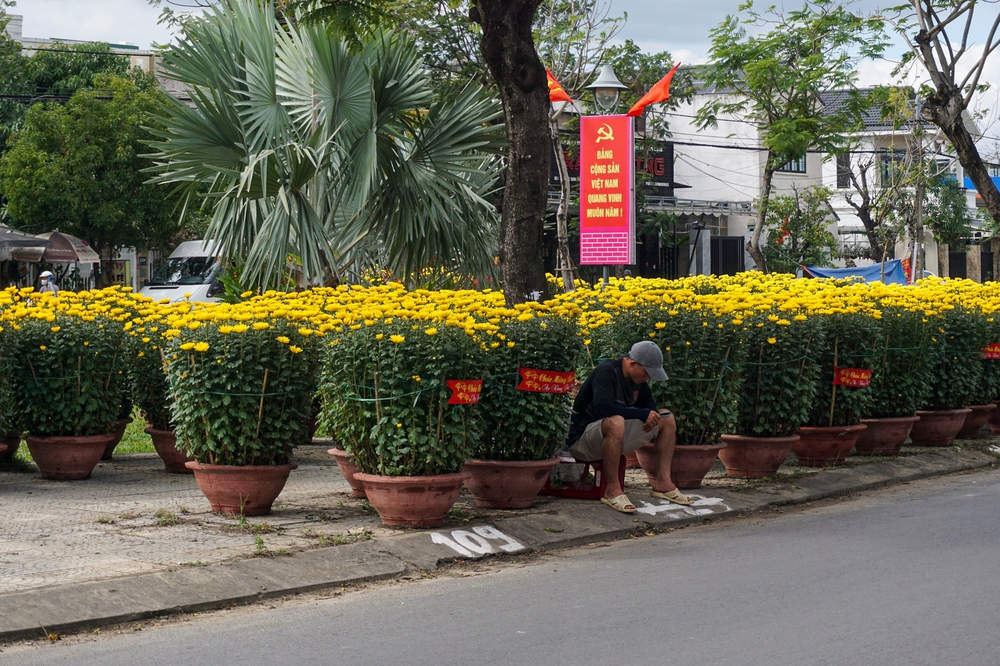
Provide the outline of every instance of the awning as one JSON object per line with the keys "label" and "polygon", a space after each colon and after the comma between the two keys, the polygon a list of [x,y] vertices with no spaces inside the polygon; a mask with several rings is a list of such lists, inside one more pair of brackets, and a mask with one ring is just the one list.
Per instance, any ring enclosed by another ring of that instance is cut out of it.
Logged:
{"label": "awning", "polygon": [[881,281],[887,284],[899,284],[904,285],[908,284],[901,260],[893,260],[862,267],[835,269],[812,266],[803,266],[805,273],[811,277],[838,278],[860,277],[867,282]]}
{"label": "awning", "polygon": [[0,261],[8,261],[13,259],[13,255],[18,249],[35,247],[42,251],[46,247],[51,245],[51,241],[13,230],[3,225],[0,225]]}
{"label": "awning", "polygon": [[50,242],[48,247],[32,247],[15,249],[12,253],[15,260],[27,262],[72,263],[95,263],[100,262],[100,256],[84,241],[74,236],[60,232],[49,232],[36,237]]}

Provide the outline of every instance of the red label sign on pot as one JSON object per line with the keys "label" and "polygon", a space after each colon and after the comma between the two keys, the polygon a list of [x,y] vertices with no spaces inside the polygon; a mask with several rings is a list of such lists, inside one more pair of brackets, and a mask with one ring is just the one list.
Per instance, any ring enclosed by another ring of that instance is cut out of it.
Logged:
{"label": "red label sign on pot", "polygon": [[858,388],[863,388],[869,386],[871,381],[872,371],[867,369],[841,368],[834,366],[834,375],[833,384],[836,385]]}
{"label": "red label sign on pot", "polygon": [[518,367],[521,380],[516,390],[547,393],[567,393],[571,391],[575,382],[575,371],[563,372]]}
{"label": "red label sign on pot", "polygon": [[483,379],[477,380],[446,380],[447,387],[453,392],[447,404],[478,404],[481,395]]}
{"label": "red label sign on pot", "polygon": [[984,348],[983,352],[984,358],[989,359],[1000,359],[1000,343],[990,343]]}

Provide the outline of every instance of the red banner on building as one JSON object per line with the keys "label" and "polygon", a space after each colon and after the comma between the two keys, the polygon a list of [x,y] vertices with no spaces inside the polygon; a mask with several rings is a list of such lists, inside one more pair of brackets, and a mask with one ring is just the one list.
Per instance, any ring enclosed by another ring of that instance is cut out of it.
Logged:
{"label": "red banner on building", "polygon": [[585,265],[625,265],[635,263],[635,221],[634,217],[635,167],[633,118],[628,116],[585,116],[580,119],[581,134],[580,155],[580,264]]}
{"label": "red banner on building", "polygon": [[562,394],[570,392],[575,384],[575,371],[563,372],[541,370],[519,367],[520,383],[515,389],[525,391]]}
{"label": "red banner on building", "polygon": [[834,375],[833,384],[836,385],[858,388],[863,388],[870,385],[872,375],[872,371],[867,369],[841,368],[834,366]]}
{"label": "red banner on building", "polygon": [[478,404],[481,395],[483,379],[477,380],[447,380],[446,383],[448,388],[453,392],[447,403],[451,405],[460,404]]}
{"label": "red banner on building", "polygon": [[1000,359],[1000,343],[990,343],[984,348],[983,352],[984,358],[989,359]]}

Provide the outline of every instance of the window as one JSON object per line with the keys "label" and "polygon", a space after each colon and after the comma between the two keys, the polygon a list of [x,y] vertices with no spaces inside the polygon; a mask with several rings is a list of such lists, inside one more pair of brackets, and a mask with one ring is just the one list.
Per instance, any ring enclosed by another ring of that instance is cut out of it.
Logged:
{"label": "window", "polygon": [[795,173],[806,173],[806,155],[791,160],[777,169],[778,172]]}
{"label": "window", "polygon": [[905,180],[906,158],[906,152],[898,150],[893,151],[885,150],[880,155],[880,174],[882,187],[886,187],[903,182]]}
{"label": "window", "polygon": [[850,170],[850,153],[845,153],[836,155],[836,185],[838,189],[847,189],[851,187]]}

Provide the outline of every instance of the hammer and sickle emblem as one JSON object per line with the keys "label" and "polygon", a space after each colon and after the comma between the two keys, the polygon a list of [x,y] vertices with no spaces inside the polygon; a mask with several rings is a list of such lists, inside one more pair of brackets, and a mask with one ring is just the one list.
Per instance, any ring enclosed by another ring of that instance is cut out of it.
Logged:
{"label": "hammer and sickle emblem", "polygon": [[595,142],[596,144],[604,140],[614,140],[613,129],[606,123],[596,130],[598,136]]}

